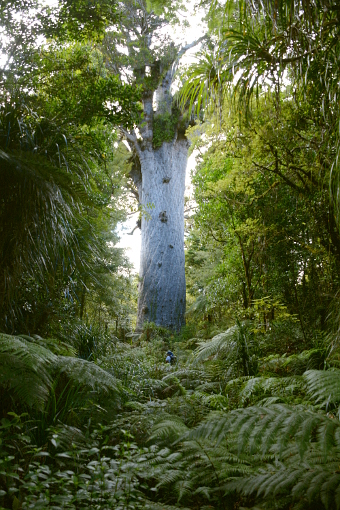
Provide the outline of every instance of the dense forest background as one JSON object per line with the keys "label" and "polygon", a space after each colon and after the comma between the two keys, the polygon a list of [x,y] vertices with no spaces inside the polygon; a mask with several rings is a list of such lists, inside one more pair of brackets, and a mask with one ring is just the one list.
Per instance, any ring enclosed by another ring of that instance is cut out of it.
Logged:
{"label": "dense forest background", "polygon": [[[192,178],[195,202],[186,217],[186,258],[187,304],[186,325],[178,333],[147,323],[141,332],[135,332],[138,280],[118,244],[117,224],[137,209],[131,175],[131,155],[123,141],[123,133],[141,121],[141,99],[150,77],[135,82],[119,79],[115,63],[129,69],[126,48],[132,42],[122,37],[120,28],[137,5],[139,14],[179,24],[184,7],[167,1],[61,1],[58,7],[40,6],[33,0],[11,0],[0,6],[1,50],[6,61],[1,70],[0,157],[0,509],[203,509],[331,510],[340,508],[340,350],[339,277],[340,271],[339,134],[340,5],[334,0],[305,0],[200,2],[208,30],[194,63],[178,69],[177,119],[182,114],[197,162]],[[172,119],[169,115],[159,130],[170,136]],[[168,348],[177,355],[174,365],[164,363]],[[146,48],[140,48],[137,58],[145,59]]]}

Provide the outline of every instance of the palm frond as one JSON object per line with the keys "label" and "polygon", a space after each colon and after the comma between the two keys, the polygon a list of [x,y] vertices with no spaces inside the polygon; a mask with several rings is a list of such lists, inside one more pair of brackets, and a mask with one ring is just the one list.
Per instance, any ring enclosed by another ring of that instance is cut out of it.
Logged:
{"label": "palm frond", "polygon": [[223,93],[223,85],[225,86],[226,82],[231,79],[232,74],[221,67],[221,58],[218,51],[218,45],[213,49],[209,49],[203,50],[197,54],[198,61],[190,66],[183,74],[184,83],[179,93],[179,101],[181,108],[188,107],[191,112],[194,109],[197,114],[205,107],[212,103],[220,104]]}
{"label": "palm frond", "polygon": [[0,283],[0,301],[3,307],[5,302],[10,301],[23,272],[36,276],[44,274],[47,268],[53,268],[53,263],[57,254],[74,240],[74,235],[71,226],[76,208],[72,187],[73,177],[60,169],[56,169],[36,155],[14,156],[0,150],[1,178],[3,185],[0,190],[3,203],[1,211],[1,228],[0,257],[2,272]]}

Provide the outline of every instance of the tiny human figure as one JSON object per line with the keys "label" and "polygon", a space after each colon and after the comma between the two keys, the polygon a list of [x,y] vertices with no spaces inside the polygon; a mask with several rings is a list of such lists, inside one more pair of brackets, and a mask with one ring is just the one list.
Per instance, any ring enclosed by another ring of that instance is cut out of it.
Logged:
{"label": "tiny human figure", "polygon": [[166,359],[166,363],[170,363],[171,366],[175,361],[176,358],[174,354],[169,350],[167,353]]}

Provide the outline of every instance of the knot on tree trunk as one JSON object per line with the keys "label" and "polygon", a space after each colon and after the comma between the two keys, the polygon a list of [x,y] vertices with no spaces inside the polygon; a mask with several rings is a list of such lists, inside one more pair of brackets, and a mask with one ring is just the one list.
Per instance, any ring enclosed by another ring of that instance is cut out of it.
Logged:
{"label": "knot on tree trunk", "polygon": [[168,221],[168,217],[166,211],[162,211],[161,213],[160,211],[159,218],[162,223],[166,223]]}

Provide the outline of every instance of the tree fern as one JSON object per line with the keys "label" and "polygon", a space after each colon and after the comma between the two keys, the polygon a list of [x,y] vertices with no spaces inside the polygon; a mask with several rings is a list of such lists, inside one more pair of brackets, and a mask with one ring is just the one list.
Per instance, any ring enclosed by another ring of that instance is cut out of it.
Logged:
{"label": "tree fern", "polygon": [[57,362],[57,356],[43,346],[29,342],[21,338],[3,334],[0,334],[0,385],[8,391],[12,391],[18,399],[29,406],[34,406],[41,408],[48,397],[52,381],[51,372],[53,364]]}
{"label": "tree fern", "polygon": [[330,405],[339,405],[340,401],[340,369],[331,369],[326,371],[321,371],[313,370],[307,371],[304,375],[310,396],[318,403],[326,408]]}
{"label": "tree fern", "polygon": [[236,342],[237,326],[233,326],[226,331],[217,335],[210,340],[205,342],[200,342],[199,346],[194,353],[196,362],[202,361],[207,359],[212,356],[214,356],[219,353],[223,353],[224,355],[228,355],[232,350],[236,348]]}
{"label": "tree fern", "polygon": [[94,363],[78,358],[59,356],[55,362],[54,367],[62,373],[66,374],[68,378],[72,381],[72,383],[94,391],[99,394],[102,393],[113,393],[118,394],[120,390],[120,384],[114,376]]}
{"label": "tree fern", "polygon": [[236,325],[231,327],[226,331],[215,336],[210,340],[200,343],[198,348],[194,352],[194,358],[197,363],[211,358],[224,360],[225,369],[228,365],[233,365],[233,371],[241,375],[252,375],[256,370],[256,359],[253,355],[257,348],[257,344],[253,336],[249,331],[246,323],[237,322]]}

